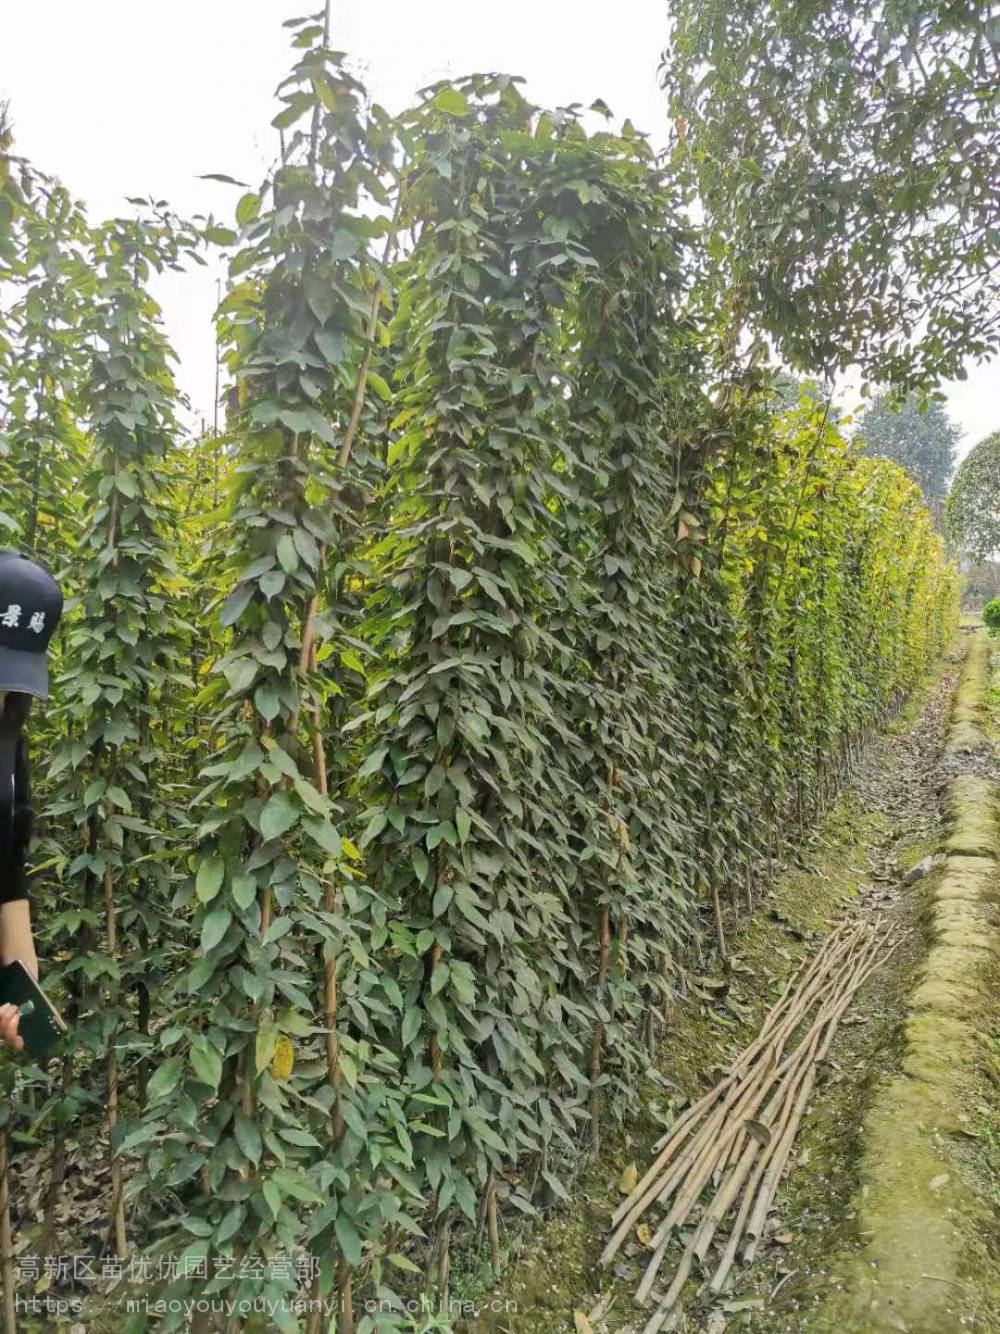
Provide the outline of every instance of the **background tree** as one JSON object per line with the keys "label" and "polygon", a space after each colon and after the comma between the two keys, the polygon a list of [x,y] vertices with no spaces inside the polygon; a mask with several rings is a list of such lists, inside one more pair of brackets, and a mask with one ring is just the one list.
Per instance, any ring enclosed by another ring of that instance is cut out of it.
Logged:
{"label": "background tree", "polygon": [[1000,430],[984,438],[964,459],[957,472],[944,509],[945,530],[953,544],[977,562],[985,560],[1000,550]]}
{"label": "background tree", "polygon": [[890,459],[900,464],[921,487],[932,511],[938,514],[947,493],[961,431],[950,419],[940,403],[931,401],[923,411],[917,396],[912,394],[899,406],[895,406],[889,393],[880,393],[859,421],[856,441],[867,454]]}
{"label": "background tree", "polygon": [[704,207],[720,307],[738,320],[748,316],[773,338],[787,362],[800,368],[826,369],[858,362],[875,380],[927,387],[937,378],[961,375],[964,359],[983,354],[1000,343],[1000,304],[996,299],[1000,244],[995,226],[994,165],[1000,148],[997,7],[988,0],[961,5],[919,6],[904,0],[835,0],[823,4],[786,0],[678,0],[663,70],[677,130],[677,162],[688,169]]}

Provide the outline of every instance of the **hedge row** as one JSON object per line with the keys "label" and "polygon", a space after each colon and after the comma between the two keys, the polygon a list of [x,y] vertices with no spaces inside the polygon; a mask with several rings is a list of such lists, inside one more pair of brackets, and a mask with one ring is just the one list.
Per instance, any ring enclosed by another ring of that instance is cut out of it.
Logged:
{"label": "hedge row", "polygon": [[[836,792],[857,745],[895,709],[941,654],[954,625],[958,585],[915,485],[893,464],[857,457],[814,392],[781,410],[757,371],[708,396],[710,331],[694,319],[700,258],[665,170],[634,131],[586,133],[577,114],[540,112],[507,79],[479,78],[433,88],[416,109],[391,122],[306,24],[282,101],[282,165],[237,207],[237,232],[210,222],[198,240],[232,250],[218,330],[230,387],[223,436],[187,442],[177,426],[167,352],[145,281],[195,246],[193,234],[162,212],[135,224],[93,229],[50,183],[8,191],[7,275],[22,293],[5,326],[8,512],[19,538],[64,566],[71,602],[60,662],[45,864],[54,903],[41,928],[79,1030],[59,1072],[26,1074],[8,1113],[54,1118],[53,1183],[81,1119],[104,1116],[114,1145],[109,1212],[115,1242],[212,1261],[304,1248],[321,1259],[313,1293],[341,1301],[340,1330],[403,1327],[391,1308],[415,1263],[445,1293],[452,1247],[486,1236],[495,1267],[502,1220],[563,1198],[582,1156],[598,1149],[601,1124],[630,1108],[695,936],[748,902],[783,846]],[[248,1270],[163,1281],[163,1296],[288,1296],[300,1281]],[[388,1299],[379,1317],[352,1313],[360,1289]],[[300,1328],[289,1309],[266,1327]]]}

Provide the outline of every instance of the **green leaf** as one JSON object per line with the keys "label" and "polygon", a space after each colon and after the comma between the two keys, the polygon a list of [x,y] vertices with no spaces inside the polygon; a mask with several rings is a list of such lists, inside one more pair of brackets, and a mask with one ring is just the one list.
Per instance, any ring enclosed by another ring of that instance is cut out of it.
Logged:
{"label": "green leaf", "polygon": [[259,823],[262,837],[267,841],[280,837],[295,825],[299,817],[299,813],[285,791],[279,791],[270,797],[261,812]]}
{"label": "green leaf", "polygon": [[343,852],[342,840],[336,828],[329,821],[304,818],[302,822],[302,828],[321,848],[335,858],[340,858]]}
{"label": "green leaf", "polygon": [[241,226],[246,226],[258,216],[261,204],[260,196],[255,193],[248,193],[243,195],[237,204],[235,212],[236,221]]}
{"label": "green leaf", "polygon": [[471,825],[471,817],[467,810],[461,808],[456,811],[455,818],[455,823],[460,844],[464,845],[470,831]]}
{"label": "green leaf", "polygon": [[150,1102],[155,1102],[163,1098],[175,1088],[179,1081],[182,1073],[183,1065],[180,1057],[174,1056],[164,1061],[156,1070],[150,1078],[147,1084],[147,1097]]}
{"label": "green leaf", "polygon": [[237,233],[230,228],[214,225],[205,228],[202,234],[210,243],[222,246],[229,246],[235,244],[239,239]]}
{"label": "green leaf", "polygon": [[320,814],[328,814],[331,804],[328,798],[322,795],[317,788],[307,780],[300,777],[295,779],[293,786],[296,792],[305,805]]}
{"label": "green leaf", "polygon": [[246,1206],[238,1203],[233,1205],[227,1213],[214,1237],[214,1244],[220,1245],[230,1238],[237,1234],[246,1215]]}
{"label": "green leaf", "polygon": [[269,600],[279,595],[285,587],[286,575],[281,571],[269,571],[260,578],[259,587],[264,596]]}
{"label": "green leaf", "polygon": [[344,361],[348,354],[348,347],[343,334],[334,330],[322,330],[314,333],[313,337],[317,346],[329,365],[333,366],[338,365]]}
{"label": "green leaf", "polygon": [[361,1239],[350,1217],[345,1212],[339,1212],[335,1221],[335,1232],[342,1256],[351,1269],[360,1266],[362,1254]]}
{"label": "green leaf", "polygon": [[238,907],[242,909],[248,908],[255,898],[257,889],[257,884],[254,876],[244,873],[238,873],[231,878],[231,894]]}
{"label": "green leaf", "polygon": [[224,937],[232,920],[232,914],[230,909],[226,907],[220,907],[209,912],[203,919],[200,944],[202,952],[207,953],[220,943]]}
{"label": "green leaf", "polygon": [[415,845],[411,851],[411,856],[414,869],[420,881],[425,882],[429,871],[429,859],[425,851],[420,847]]}
{"label": "green leaf", "polygon": [[223,1060],[221,1053],[209,1042],[203,1039],[197,1039],[192,1042],[190,1053],[192,1070],[199,1081],[209,1086],[214,1092],[217,1088],[222,1074]]}
{"label": "green leaf", "polygon": [[258,665],[254,658],[248,656],[239,658],[226,664],[224,668],[224,673],[231,690],[238,693],[244,691],[252,684],[258,673]]}
{"label": "green leaf", "polygon": [[379,810],[373,816],[359,841],[359,848],[364,848],[385,829],[388,822],[388,813],[384,810]]}
{"label": "green leaf", "polygon": [[235,1137],[240,1148],[246,1157],[255,1165],[259,1164],[262,1150],[262,1143],[259,1129],[255,1121],[241,1113],[236,1113],[234,1128]]}
{"label": "green leaf", "polygon": [[386,380],[379,374],[373,371],[369,370],[367,380],[378,396],[384,403],[391,403],[393,396],[392,391]]}
{"label": "green leaf", "polygon": [[278,541],[276,551],[280,565],[286,573],[294,573],[298,567],[299,559],[293,538],[290,534],[286,533]]}
{"label": "green leaf", "polygon": [[412,1007],[406,1010],[403,1020],[401,1034],[402,1042],[404,1047],[410,1046],[420,1030],[423,1018],[422,1011],[416,1007]]}
{"label": "green leaf", "polygon": [[469,108],[466,97],[456,88],[447,87],[440,90],[433,99],[433,105],[438,109],[454,116],[462,116],[468,114]]}
{"label": "green leaf", "polygon": [[253,595],[253,584],[240,584],[239,588],[230,594],[223,604],[223,609],[219,613],[219,626],[233,626],[248,607]]}
{"label": "green leaf", "polygon": [[255,1043],[255,1062],[257,1075],[261,1074],[269,1065],[274,1055],[280,1031],[278,1025],[272,1022],[266,1022],[261,1025],[257,1032]]}
{"label": "green leaf", "polygon": [[257,688],[254,694],[254,703],[257,711],[270,723],[278,714],[280,710],[280,705],[276,691],[272,683],[266,682]]}
{"label": "green leaf", "polygon": [[197,898],[204,904],[216,896],[222,885],[225,875],[225,864],[220,858],[212,857],[202,861],[198,867],[195,886]]}
{"label": "green leaf", "polygon": [[421,1274],[422,1270],[414,1262],[404,1255],[398,1252],[388,1253],[387,1258],[389,1262],[399,1269],[407,1273],[416,1274]]}

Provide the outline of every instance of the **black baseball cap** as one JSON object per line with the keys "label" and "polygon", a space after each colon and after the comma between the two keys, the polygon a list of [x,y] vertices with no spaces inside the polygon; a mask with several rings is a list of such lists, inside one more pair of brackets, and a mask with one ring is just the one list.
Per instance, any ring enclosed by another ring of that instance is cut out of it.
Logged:
{"label": "black baseball cap", "polygon": [[60,619],[63,607],[63,598],[58,584],[42,566],[13,549],[0,548],[0,690],[22,692],[41,698],[48,697],[47,648]]}

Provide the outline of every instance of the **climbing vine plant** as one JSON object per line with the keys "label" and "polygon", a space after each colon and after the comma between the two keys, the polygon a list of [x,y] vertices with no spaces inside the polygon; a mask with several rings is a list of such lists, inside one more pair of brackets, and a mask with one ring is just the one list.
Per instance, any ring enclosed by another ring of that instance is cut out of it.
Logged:
{"label": "climbing vine plant", "polygon": [[[895,465],[854,453],[821,389],[777,396],[760,348],[740,368],[741,311],[722,327],[706,323],[702,256],[669,171],[632,127],[532,106],[515,80],[489,75],[436,85],[397,118],[374,106],[317,19],[290,24],[296,62],[279,91],[277,162],[259,190],[241,189],[232,228],[212,218],[193,228],[159,208],[97,227],[51,182],[31,185],[0,135],[0,265],[13,293],[0,326],[5,510],[18,540],[42,555],[57,548],[69,598],[45,743],[51,750],[35,884],[52,888],[42,936],[75,1029],[54,1076],[34,1071],[9,1123],[42,1105],[55,1125],[43,1243],[54,1247],[70,1140],[82,1121],[103,1138],[108,1246],[177,1261],[154,1285],[169,1305],[160,1329],[182,1328],[184,1300],[223,1298],[239,1328],[405,1330],[405,1300],[420,1291],[446,1309],[454,1252],[485,1249],[496,1274],[504,1229],[568,1195],[575,1171],[633,1099],[696,943],[748,911],[782,846],[805,832],[839,788],[859,748],[942,654],[954,624],[957,582],[918,490]],[[220,430],[189,441],[149,280],[162,268],[195,262],[206,246],[226,252],[229,273],[216,315],[225,393]]]}

